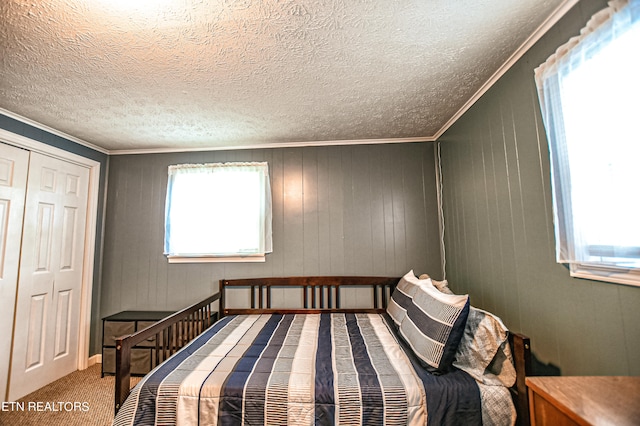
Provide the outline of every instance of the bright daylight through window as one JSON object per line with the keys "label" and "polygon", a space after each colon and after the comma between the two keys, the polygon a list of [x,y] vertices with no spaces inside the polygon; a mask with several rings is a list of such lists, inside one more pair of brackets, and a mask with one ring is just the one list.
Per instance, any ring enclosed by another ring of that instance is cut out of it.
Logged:
{"label": "bright daylight through window", "polygon": [[640,285],[640,129],[638,125],[640,94],[640,0],[611,2],[608,8],[595,15],[579,36],[571,40],[535,71],[544,122],[550,146],[556,234],[556,250],[558,262],[570,264],[571,275],[581,277],[634,285]]}
{"label": "bright daylight through window", "polygon": [[264,261],[264,255],[272,251],[271,228],[271,195],[267,163],[214,163],[212,164],[188,164],[169,166],[165,220],[165,252],[170,262],[219,261]]}

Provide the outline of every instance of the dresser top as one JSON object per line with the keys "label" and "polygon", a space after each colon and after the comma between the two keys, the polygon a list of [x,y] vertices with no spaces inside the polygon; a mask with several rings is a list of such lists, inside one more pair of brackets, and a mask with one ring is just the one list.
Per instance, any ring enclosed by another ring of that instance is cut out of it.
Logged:
{"label": "dresser top", "polygon": [[565,414],[581,424],[626,426],[624,425],[640,425],[640,377],[632,376],[559,376],[555,377],[528,377],[525,382],[529,388],[552,403]]}

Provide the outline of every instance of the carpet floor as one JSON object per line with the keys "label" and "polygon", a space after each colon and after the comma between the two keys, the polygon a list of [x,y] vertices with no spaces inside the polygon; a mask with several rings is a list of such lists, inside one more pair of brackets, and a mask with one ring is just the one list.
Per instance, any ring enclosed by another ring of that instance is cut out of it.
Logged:
{"label": "carpet floor", "polygon": [[[0,403],[0,426],[15,426],[40,425],[55,426],[110,426],[113,420],[114,376],[101,377],[101,364],[95,364],[87,369],[72,373],[28,395],[14,403]],[[140,378],[132,378],[132,385],[138,382]]]}

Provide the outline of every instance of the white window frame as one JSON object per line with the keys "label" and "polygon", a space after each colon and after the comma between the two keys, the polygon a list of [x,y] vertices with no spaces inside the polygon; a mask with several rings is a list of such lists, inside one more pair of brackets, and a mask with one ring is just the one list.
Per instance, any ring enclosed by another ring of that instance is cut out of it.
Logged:
{"label": "white window frame", "polygon": [[[557,262],[568,264],[571,276],[628,285],[640,286],[640,268],[635,260],[627,267],[617,262],[607,251],[607,247],[587,244],[580,246],[581,235],[574,224],[573,208],[578,209],[571,201],[571,175],[567,150],[567,134],[561,94],[562,76],[577,70],[583,61],[587,61],[594,52],[598,52],[610,45],[611,41],[623,36],[631,28],[638,32],[640,8],[640,0],[613,0],[608,7],[594,15],[580,34],[561,47],[543,64],[535,70],[536,81],[551,157],[551,166]],[[640,243],[633,244],[625,249],[633,253],[622,257],[629,259],[640,259],[636,252],[640,251]],[[621,78],[613,69],[608,78],[612,79]],[[640,142],[640,137],[635,133],[627,138]],[[614,108],[616,105],[600,105],[604,109]],[[637,79],[630,78],[633,84],[637,85]],[[604,140],[601,149],[608,149]],[[621,246],[609,246],[619,250]],[[607,122],[610,127],[616,123]]]}
{"label": "white window frame", "polygon": [[[165,213],[165,244],[164,253],[170,263],[250,262],[265,262],[267,253],[272,252],[272,203],[267,162],[245,163],[182,164],[169,166]],[[249,224],[242,229],[251,228],[255,239],[250,246],[235,246],[240,249],[229,249],[234,244],[222,244],[228,248],[220,249],[220,245],[207,246],[201,243],[201,231],[203,236],[209,234],[210,239],[222,234],[228,234],[221,237],[228,241],[230,227],[225,225],[218,227],[208,218],[216,218],[226,224],[234,221],[239,216],[239,212],[254,210],[258,209],[260,217],[248,216]],[[238,191],[243,191],[242,186],[234,187],[233,191],[220,191],[219,189],[228,188],[228,182],[223,185],[217,183],[220,179],[213,176],[234,175],[244,181],[245,173],[249,173],[252,189],[250,194],[237,198]],[[183,194],[175,192],[192,186],[184,184],[201,175],[207,186],[199,189],[202,197],[192,197],[183,202],[179,201]],[[180,210],[187,213],[198,211],[202,213],[188,217],[190,221],[198,225],[194,230],[174,223]],[[189,232],[196,242],[192,246],[189,239],[180,238],[184,232]],[[238,205],[249,199],[253,201],[240,207]],[[206,190],[220,185],[211,191],[208,198]],[[255,191],[256,183],[260,188]],[[257,175],[259,183],[255,180]]]}

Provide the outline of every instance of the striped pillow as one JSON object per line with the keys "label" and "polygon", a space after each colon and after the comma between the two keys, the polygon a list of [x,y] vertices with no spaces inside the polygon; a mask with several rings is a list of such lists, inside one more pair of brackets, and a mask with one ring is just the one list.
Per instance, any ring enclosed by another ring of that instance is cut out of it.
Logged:
{"label": "striped pillow", "polygon": [[459,344],[464,332],[466,322],[469,312],[469,295],[454,295],[444,294],[437,290],[431,283],[420,285],[413,295],[400,325],[400,332],[427,370],[432,372],[443,373],[449,370],[452,364]]}
{"label": "striped pillow", "polygon": [[508,330],[500,318],[489,312],[471,306],[464,333],[456,353],[453,365],[457,368],[466,372],[480,382],[489,385],[503,385],[510,388],[515,383],[516,377],[511,351],[508,342]]}
{"label": "striped pillow", "polygon": [[431,285],[429,279],[421,280],[415,276],[413,270],[411,270],[401,278],[394,291],[387,307],[387,312],[396,324],[399,327],[406,314],[407,308],[411,305],[413,296],[421,285]]}

